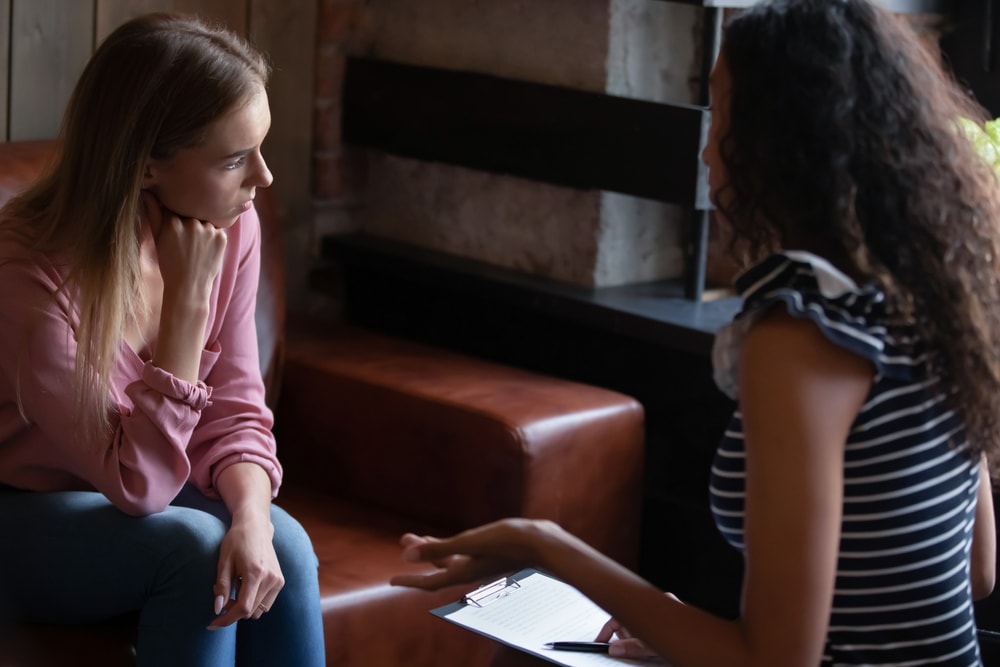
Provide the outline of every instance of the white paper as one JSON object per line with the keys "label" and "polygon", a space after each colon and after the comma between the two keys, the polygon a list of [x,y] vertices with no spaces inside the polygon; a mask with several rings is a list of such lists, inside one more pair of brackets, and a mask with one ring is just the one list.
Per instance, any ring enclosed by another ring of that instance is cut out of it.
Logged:
{"label": "white paper", "polygon": [[[535,572],[519,580],[519,587],[509,587],[503,596],[481,607],[467,605],[445,615],[444,618],[529,653],[568,667],[606,667],[639,664],[639,661],[613,658],[604,654],[552,650],[544,647],[546,643],[558,641],[593,641],[610,616],[576,589],[557,579]],[[655,664],[665,664],[655,660]]]}

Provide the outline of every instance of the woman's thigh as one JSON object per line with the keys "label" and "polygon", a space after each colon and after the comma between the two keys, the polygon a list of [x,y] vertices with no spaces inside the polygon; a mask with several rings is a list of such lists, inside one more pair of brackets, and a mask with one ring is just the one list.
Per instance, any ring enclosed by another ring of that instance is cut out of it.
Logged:
{"label": "woman's thigh", "polygon": [[[95,492],[25,492],[4,490],[0,492],[0,564],[5,576],[0,581],[0,613],[23,620],[53,622],[79,622],[100,620],[142,608],[149,599],[163,593],[165,587],[205,589],[210,600],[218,549],[226,526],[213,515],[182,507],[171,507],[161,513],[140,517],[129,516],[112,505],[102,494]],[[210,603],[206,603],[206,623],[210,616]]]}

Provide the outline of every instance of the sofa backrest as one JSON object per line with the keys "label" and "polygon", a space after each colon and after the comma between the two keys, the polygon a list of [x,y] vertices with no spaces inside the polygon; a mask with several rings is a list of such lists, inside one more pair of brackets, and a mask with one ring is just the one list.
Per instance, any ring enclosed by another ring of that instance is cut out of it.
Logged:
{"label": "sofa backrest", "polygon": [[[262,235],[261,264],[261,278],[257,296],[256,323],[261,369],[267,391],[267,402],[272,408],[276,405],[284,356],[285,284],[282,246],[275,204],[269,189],[258,189],[255,204],[261,221]],[[4,205],[10,198],[23,189],[39,176],[53,155],[57,143],[53,140],[0,142],[0,206]]]}

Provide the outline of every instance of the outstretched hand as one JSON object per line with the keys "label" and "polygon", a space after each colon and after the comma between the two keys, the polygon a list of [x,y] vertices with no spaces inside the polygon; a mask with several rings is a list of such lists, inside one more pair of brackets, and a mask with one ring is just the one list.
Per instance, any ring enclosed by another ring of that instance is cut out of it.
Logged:
{"label": "outstretched hand", "polygon": [[429,562],[439,569],[429,573],[397,575],[391,579],[390,584],[433,590],[456,584],[468,584],[533,565],[542,565],[546,548],[563,534],[562,529],[552,522],[523,519],[506,519],[468,530],[450,538],[439,538],[406,534],[401,539],[404,560],[411,562]]}

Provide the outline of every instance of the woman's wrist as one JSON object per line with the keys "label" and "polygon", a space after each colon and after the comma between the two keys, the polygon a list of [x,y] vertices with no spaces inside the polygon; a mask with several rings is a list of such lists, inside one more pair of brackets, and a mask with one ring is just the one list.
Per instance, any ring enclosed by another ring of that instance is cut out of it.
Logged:
{"label": "woman's wrist", "polygon": [[532,562],[537,563],[540,568],[558,576],[564,565],[579,553],[578,544],[579,540],[569,533],[558,524],[548,520],[537,520],[530,523],[530,535],[527,539],[529,551],[532,555]]}
{"label": "woman's wrist", "polygon": [[201,359],[201,351],[209,314],[209,303],[195,300],[182,300],[168,299],[165,293],[162,306],[157,341],[152,360],[158,367],[192,383],[197,382]]}
{"label": "woman's wrist", "polygon": [[274,529],[270,519],[270,515],[269,511],[254,510],[243,510],[232,513],[231,527],[255,531],[253,532],[262,531],[267,532],[272,538]]}
{"label": "woman's wrist", "polygon": [[238,462],[224,469],[217,477],[216,486],[232,517],[232,525],[240,525],[272,528],[270,521],[271,482],[265,471],[258,464],[247,462]]}

